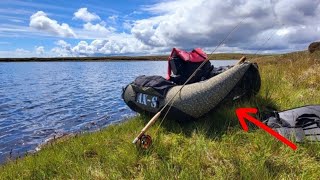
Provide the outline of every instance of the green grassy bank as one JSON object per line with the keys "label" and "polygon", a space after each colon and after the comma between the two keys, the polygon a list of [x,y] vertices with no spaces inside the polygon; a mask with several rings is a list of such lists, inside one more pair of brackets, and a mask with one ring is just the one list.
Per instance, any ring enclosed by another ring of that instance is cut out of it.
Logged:
{"label": "green grassy bank", "polygon": [[262,88],[256,97],[244,102],[238,102],[222,105],[203,119],[185,124],[180,124],[166,119],[156,134],[157,125],[156,123],[149,133],[153,138],[153,144],[151,148],[145,151],[135,147],[130,143],[144,125],[149,118],[141,116],[129,120],[119,125],[114,125],[98,132],[80,135],[70,138],[61,139],[49,144],[42,150],[34,155],[30,155],[20,160],[11,160],[5,165],[0,167],[0,179],[133,179],[264,179],[320,179],[320,143],[298,143],[298,149],[294,151],[263,131],[252,127],[248,133],[242,130],[236,118],[234,111],[237,107],[256,107],[263,109],[270,107],[282,110],[307,104],[320,104],[320,58],[319,54],[310,55],[304,52],[283,55],[262,57],[254,59],[259,65],[262,78]]}

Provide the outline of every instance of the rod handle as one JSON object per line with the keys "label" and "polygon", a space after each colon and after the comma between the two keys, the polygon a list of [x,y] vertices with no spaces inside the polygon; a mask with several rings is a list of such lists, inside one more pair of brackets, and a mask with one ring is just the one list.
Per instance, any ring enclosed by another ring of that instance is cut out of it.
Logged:
{"label": "rod handle", "polygon": [[161,111],[159,111],[159,112],[155,114],[152,118],[147,124],[141,131],[138,136],[134,139],[132,143],[135,144],[148,129],[153,125],[160,116],[161,115]]}
{"label": "rod handle", "polygon": [[242,64],[244,61],[245,63],[246,57],[244,56],[242,56],[238,62],[237,61],[236,65]]}

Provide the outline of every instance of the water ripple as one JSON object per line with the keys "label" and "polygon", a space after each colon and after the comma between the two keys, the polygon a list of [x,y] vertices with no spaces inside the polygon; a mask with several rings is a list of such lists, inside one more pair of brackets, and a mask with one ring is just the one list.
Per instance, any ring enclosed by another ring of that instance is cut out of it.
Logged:
{"label": "water ripple", "polygon": [[[135,77],[142,74],[149,75],[165,75],[167,68],[167,62],[153,62],[56,62],[0,63],[0,163],[10,156],[10,153],[15,156],[21,155],[27,151],[34,151],[38,145],[54,137],[69,133],[83,131],[92,131],[120,121],[135,114],[124,103],[121,98],[122,87],[134,80]],[[230,61],[229,64],[235,63]]]}

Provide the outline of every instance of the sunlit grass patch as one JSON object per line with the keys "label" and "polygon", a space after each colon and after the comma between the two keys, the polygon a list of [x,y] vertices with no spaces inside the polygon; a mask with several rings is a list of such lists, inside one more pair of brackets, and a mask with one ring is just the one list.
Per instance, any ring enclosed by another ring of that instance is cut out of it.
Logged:
{"label": "sunlit grass patch", "polygon": [[320,104],[319,82],[320,74],[319,56],[308,54],[304,52],[264,57],[255,60],[259,65],[262,81],[262,86],[258,95],[246,101],[222,104],[203,118],[193,122],[180,123],[166,119],[160,127],[158,121],[148,133],[153,137],[153,145],[147,150],[142,150],[130,143],[150,118],[140,115],[119,125],[113,125],[94,133],[87,133],[66,139],[62,139],[46,146],[39,152],[19,160],[13,160],[0,167],[0,179],[180,179],[320,179],[320,143],[298,143],[298,149],[294,151],[265,132],[251,125],[249,132],[244,132],[241,128],[235,115],[235,109],[241,107],[256,107],[262,111],[270,109],[283,110],[308,104]]}

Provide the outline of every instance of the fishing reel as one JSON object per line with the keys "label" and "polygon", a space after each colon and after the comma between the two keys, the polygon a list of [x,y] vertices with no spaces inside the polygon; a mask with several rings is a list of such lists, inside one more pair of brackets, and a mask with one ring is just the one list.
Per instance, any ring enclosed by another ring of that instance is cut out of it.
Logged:
{"label": "fishing reel", "polygon": [[144,134],[140,137],[140,138],[138,142],[138,144],[140,147],[141,148],[145,150],[149,148],[150,147],[152,143],[152,139],[151,136]]}

